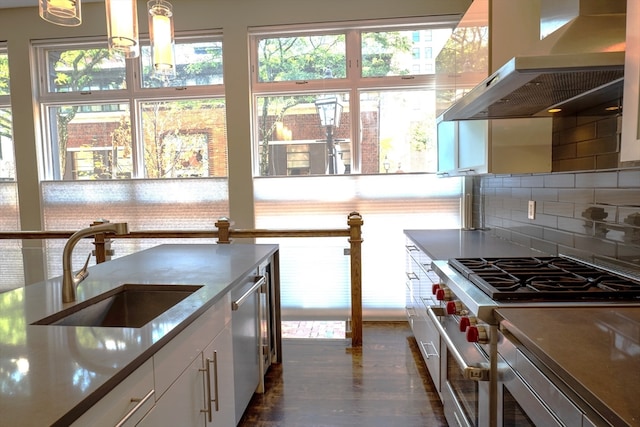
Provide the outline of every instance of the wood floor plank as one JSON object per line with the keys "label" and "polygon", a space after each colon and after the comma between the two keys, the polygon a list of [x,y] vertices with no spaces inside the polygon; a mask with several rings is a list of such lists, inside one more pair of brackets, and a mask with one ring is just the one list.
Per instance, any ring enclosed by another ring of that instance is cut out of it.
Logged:
{"label": "wood floor plank", "polygon": [[361,349],[350,348],[350,340],[283,340],[283,364],[272,366],[267,375],[267,392],[263,395],[255,394],[239,425],[243,427],[329,427],[352,426],[383,427],[439,427],[447,425],[437,393],[425,367],[410,329],[406,322],[365,322],[363,329],[363,345]]}

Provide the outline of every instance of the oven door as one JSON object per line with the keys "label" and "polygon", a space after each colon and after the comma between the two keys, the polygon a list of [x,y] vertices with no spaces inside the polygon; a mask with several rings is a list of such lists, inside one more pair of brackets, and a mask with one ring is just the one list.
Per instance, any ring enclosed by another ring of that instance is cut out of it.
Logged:
{"label": "oven door", "polygon": [[548,377],[508,339],[503,339],[498,346],[499,355],[498,360],[498,409],[497,413],[499,426],[533,426],[583,426],[583,413]]}
{"label": "oven door", "polygon": [[455,316],[443,316],[438,318],[433,310],[429,308],[428,313],[439,331],[442,342],[441,372],[443,376],[442,381],[442,398],[445,415],[450,426],[489,426],[490,390],[490,369],[489,358],[479,345],[467,342],[465,334],[460,332],[459,325]]}

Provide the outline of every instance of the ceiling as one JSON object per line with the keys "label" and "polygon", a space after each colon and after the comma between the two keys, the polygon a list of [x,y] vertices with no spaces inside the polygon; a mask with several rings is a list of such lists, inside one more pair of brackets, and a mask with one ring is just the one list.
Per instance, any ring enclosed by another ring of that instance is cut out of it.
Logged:
{"label": "ceiling", "polygon": [[[3,8],[28,7],[36,7],[38,4],[38,0],[2,0],[0,3],[0,9]],[[83,0],[81,1],[89,3],[92,2],[101,2],[104,0]]]}

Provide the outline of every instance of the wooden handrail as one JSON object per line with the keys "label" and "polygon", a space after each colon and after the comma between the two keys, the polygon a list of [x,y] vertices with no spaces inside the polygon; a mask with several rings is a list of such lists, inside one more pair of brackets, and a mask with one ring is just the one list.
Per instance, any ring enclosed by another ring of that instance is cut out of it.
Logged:
{"label": "wooden handrail", "polygon": [[[110,247],[112,239],[177,238],[217,238],[217,244],[230,244],[233,239],[248,238],[295,237],[347,237],[350,244],[351,290],[351,315],[350,330],[346,332],[351,336],[352,347],[362,347],[362,272],[361,255],[362,233],[361,228],[363,224],[362,216],[357,212],[351,212],[347,219],[348,229],[284,229],[280,230],[272,229],[232,229],[233,223],[227,218],[221,218],[215,224],[218,230],[185,230],[163,231],[159,230],[131,231],[125,235],[106,235],[102,233],[96,235],[94,239],[96,262],[101,263],[109,259],[112,252]],[[75,231],[24,231],[0,232],[0,239],[53,239],[57,238],[68,239]]]}

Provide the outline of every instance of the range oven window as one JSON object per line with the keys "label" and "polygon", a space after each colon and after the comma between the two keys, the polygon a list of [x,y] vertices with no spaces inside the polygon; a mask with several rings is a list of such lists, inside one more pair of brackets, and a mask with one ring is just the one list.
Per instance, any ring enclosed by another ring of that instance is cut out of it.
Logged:
{"label": "range oven window", "polygon": [[479,399],[479,389],[478,382],[464,378],[463,374],[456,361],[453,357],[450,352],[447,352],[447,380],[465,414],[466,418],[475,426],[477,426],[479,417],[478,413]]}
{"label": "range oven window", "polygon": [[535,425],[527,415],[517,401],[504,385],[503,388],[503,399],[502,403],[503,407],[503,426],[522,427],[535,427]]}

